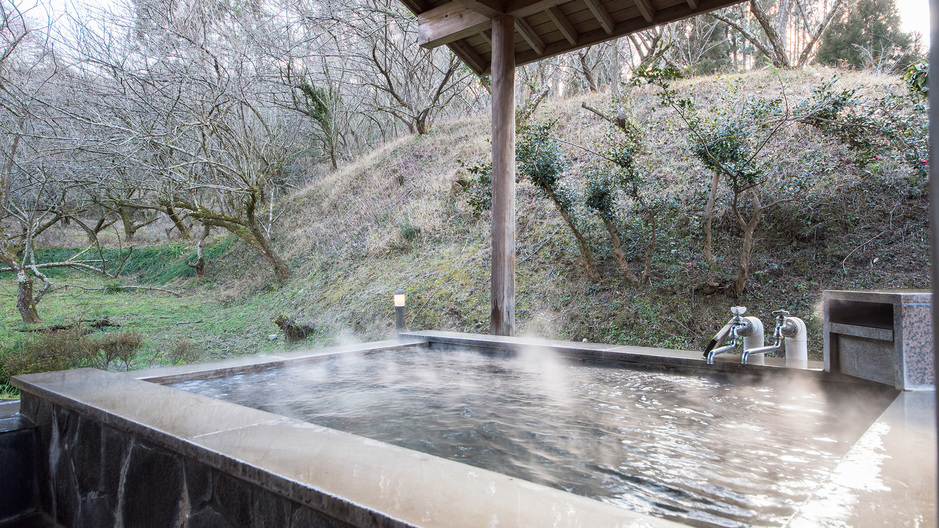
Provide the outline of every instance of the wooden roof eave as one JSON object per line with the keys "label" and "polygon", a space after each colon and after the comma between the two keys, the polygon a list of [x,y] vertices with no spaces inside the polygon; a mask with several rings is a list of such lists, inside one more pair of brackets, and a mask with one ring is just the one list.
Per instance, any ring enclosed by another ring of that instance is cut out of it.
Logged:
{"label": "wooden roof eave", "polygon": [[[429,2],[425,0],[400,0],[417,15],[419,20],[419,44],[426,48],[446,45],[479,76],[491,73],[491,66],[485,57],[491,48],[472,47],[467,39],[480,35],[488,42],[488,32],[492,24],[492,16],[509,15],[516,19],[516,32],[520,42],[527,43],[515,52],[516,65],[526,64],[586,47],[633,33],[735,4],[742,0],[690,0],[658,9],[654,5],[658,0],[519,0],[500,2],[493,0],[461,0]],[[579,33],[566,19],[558,6],[580,4],[582,9],[590,9],[597,21],[596,27]],[[523,19],[543,12],[553,21],[553,25],[565,38],[548,43]],[[621,9],[634,8],[639,16],[614,22],[606,11],[610,6]]]}

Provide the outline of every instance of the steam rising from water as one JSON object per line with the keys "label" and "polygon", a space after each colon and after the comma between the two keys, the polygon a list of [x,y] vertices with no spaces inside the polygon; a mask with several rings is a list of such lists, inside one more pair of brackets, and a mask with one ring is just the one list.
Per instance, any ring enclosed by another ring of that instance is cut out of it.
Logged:
{"label": "steam rising from water", "polygon": [[720,374],[705,377],[669,372],[659,372],[574,364],[534,348],[513,355],[419,349],[346,356],[296,368],[177,384],[178,388],[213,396],[492,470],[644,512],[700,526],[779,526],[827,479],[836,463],[890,400],[875,390],[848,393],[782,378],[768,385],[747,384]]}

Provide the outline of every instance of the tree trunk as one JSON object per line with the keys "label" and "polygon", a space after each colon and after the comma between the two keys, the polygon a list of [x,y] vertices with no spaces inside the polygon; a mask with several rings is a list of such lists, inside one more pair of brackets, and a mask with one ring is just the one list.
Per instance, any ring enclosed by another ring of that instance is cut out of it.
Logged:
{"label": "tree trunk", "polygon": [[585,261],[585,266],[591,279],[595,280],[599,280],[599,274],[596,269],[590,248],[585,238],[579,230],[575,226],[569,213],[560,203],[559,199],[552,190],[548,190],[549,196],[574,235],[577,241]]}
{"label": "tree trunk", "polygon": [[261,192],[258,190],[253,190],[252,194],[245,202],[246,223],[247,230],[255,241],[255,244],[272,267],[278,282],[283,283],[287,282],[290,277],[290,272],[288,267],[281,257],[275,251],[268,237],[260,228],[256,216],[256,212],[257,198],[256,193]]}
{"label": "tree trunk", "polygon": [[169,205],[164,205],[164,211],[174,224],[175,228],[180,231],[180,238],[183,240],[187,240],[191,239],[191,234],[189,229],[178,215],[173,206]]}
{"label": "tree trunk", "polygon": [[809,39],[801,53],[797,65],[801,67],[807,64],[808,60],[815,45],[824,31],[830,24],[836,15],[840,10],[843,0],[836,0],[830,10],[814,32],[810,34]]}
{"label": "tree trunk", "polygon": [[614,100],[618,100],[621,94],[621,87],[622,69],[620,61],[619,48],[618,44],[619,40],[617,39],[612,41],[613,57],[611,63],[612,72],[610,73],[611,83],[611,90]]}
{"label": "tree trunk", "polygon": [[34,299],[33,281],[24,269],[17,272],[17,279],[18,289],[16,306],[25,324],[37,324],[43,322],[38,313]]}
{"label": "tree trunk", "polygon": [[587,85],[591,92],[598,92],[598,87],[593,75],[592,71],[587,62],[586,52],[579,52],[578,55],[582,73]]}
{"label": "tree trunk", "polygon": [[790,0],[778,0],[777,4],[776,25],[775,29],[780,41],[782,48],[786,49],[788,54],[789,41],[788,37],[787,28],[789,23],[790,9]]}
{"label": "tree trunk", "polygon": [[270,242],[260,229],[255,224],[249,229],[259,243],[262,254],[272,267],[278,282],[283,283],[287,282],[290,277],[290,272],[288,266],[273,248]]}
{"label": "tree trunk", "polygon": [[712,177],[705,213],[706,219],[705,218],[704,232],[705,238],[703,250],[705,262],[710,266],[714,264],[712,249],[712,223],[716,199],[720,177],[716,171]]}
{"label": "tree trunk", "polygon": [[744,235],[743,243],[740,251],[738,265],[738,272],[734,287],[735,297],[740,295],[743,291],[746,285],[748,278],[749,268],[754,240],[754,233],[760,219],[762,211],[762,205],[756,190],[750,190],[753,211],[749,220],[745,220],[734,204],[735,213]]}
{"label": "tree trunk", "polygon": [[122,207],[117,210],[122,222],[125,235],[127,241],[132,241],[135,234],[139,227],[142,226],[135,225],[132,214]]}
{"label": "tree trunk", "polygon": [[[9,150],[6,154],[7,159],[4,165],[2,174],[0,174],[0,209],[6,209],[9,205],[13,183],[13,172],[15,157],[21,137],[21,133],[16,133],[13,137]],[[19,119],[18,126],[21,131],[24,129],[25,120],[25,116]]]}
{"label": "tree trunk", "polygon": [[328,147],[331,165],[332,170],[338,170],[338,159],[337,148],[336,144],[337,140],[336,137],[331,135],[328,141]]}
{"label": "tree trunk", "polygon": [[645,283],[649,276],[656,239],[657,231],[657,222],[655,214],[650,212],[650,216],[649,220],[651,227],[650,239],[646,249],[646,253],[644,263],[643,272],[640,280],[640,284]]}
{"label": "tree trunk", "polygon": [[779,35],[763,9],[758,5],[757,0],[750,0],[749,3],[751,11],[757,19],[772,47],[773,54],[772,55],[774,66],[782,68],[791,68],[791,63],[789,59],[787,50]]}
{"label": "tree trunk", "polygon": [[202,246],[204,238],[197,243],[197,261],[194,263],[187,263],[190,268],[191,266],[195,270],[197,277],[204,277],[205,262]]}
{"label": "tree trunk", "polygon": [[614,248],[614,252],[621,270],[628,281],[633,284],[639,284],[639,278],[633,273],[628,264],[622,247],[622,243],[615,226],[610,218],[605,215],[600,215],[609,234]]}

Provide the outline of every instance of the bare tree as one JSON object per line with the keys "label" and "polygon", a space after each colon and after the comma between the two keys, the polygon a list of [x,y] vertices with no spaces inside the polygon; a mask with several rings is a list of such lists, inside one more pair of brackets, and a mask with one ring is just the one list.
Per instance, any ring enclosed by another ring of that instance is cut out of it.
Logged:
{"label": "bare tree", "polygon": [[[29,324],[42,322],[36,306],[52,286],[52,281],[40,270],[56,267],[71,267],[114,276],[120,269],[110,272],[98,242],[66,259],[54,262],[41,262],[36,253],[36,238],[62,219],[80,216],[91,203],[76,189],[81,187],[81,180],[75,177],[76,155],[83,142],[68,115],[59,110],[75,104],[63,83],[67,77],[52,44],[49,19],[39,23],[42,13],[31,19],[14,3],[0,3],[5,30],[0,55],[0,130],[5,140],[0,146],[2,165],[0,192],[0,261],[4,266],[0,272],[14,272],[17,283],[17,308],[24,322]],[[38,277],[43,286],[37,290],[33,284]],[[87,254],[95,249],[98,257],[92,258]]]}
{"label": "bare tree", "polygon": [[267,62],[263,48],[251,37],[269,31],[266,26],[272,19],[259,11],[235,12],[220,4],[206,4],[195,0],[176,4],[136,2],[135,19],[115,17],[100,29],[75,21],[80,26],[77,50],[83,58],[76,80],[102,110],[89,119],[86,111],[69,114],[95,132],[97,155],[120,161],[115,167],[135,167],[135,177],[129,180],[121,169],[109,171],[107,196],[118,209],[160,209],[170,216],[183,235],[189,233],[178,212],[209,226],[223,227],[256,250],[269,262],[279,282],[289,279],[289,268],[276,251],[263,221],[262,206],[288,184],[292,158],[304,150],[294,140],[300,117],[277,106],[274,94],[284,92],[279,71]]}
{"label": "bare tree", "polygon": [[343,21],[348,29],[356,35],[357,41],[349,53],[353,67],[358,66],[363,73],[357,80],[371,92],[374,108],[393,117],[407,128],[409,133],[422,135],[427,132],[433,121],[448,111],[454,112],[453,103],[458,102],[473,82],[474,75],[455,55],[444,49],[426,50],[412,44],[417,38],[417,27],[412,17],[407,17],[392,0],[364,0],[348,13]]}
{"label": "bare tree", "polygon": [[[843,0],[834,0],[831,4],[808,0],[782,0],[775,4],[758,0],[749,0],[746,8],[741,5],[723,9],[708,15],[723,22],[740,34],[764,56],[769,58],[775,66],[783,68],[800,67],[807,64],[821,35],[840,11],[844,4]],[[790,34],[798,35],[796,39],[789,39]],[[753,17],[757,23],[752,23],[749,16]]]}

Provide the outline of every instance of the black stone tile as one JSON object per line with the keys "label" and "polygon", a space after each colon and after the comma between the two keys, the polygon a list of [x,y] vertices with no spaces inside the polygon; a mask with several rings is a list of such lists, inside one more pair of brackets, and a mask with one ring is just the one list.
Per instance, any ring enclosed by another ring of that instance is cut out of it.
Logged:
{"label": "black stone tile", "polygon": [[[185,524],[185,528],[242,528],[230,523],[223,515],[213,508],[207,507],[195,513],[190,515]],[[272,528],[279,525],[270,524]]]}
{"label": "black stone tile", "polygon": [[116,513],[114,502],[110,496],[93,493],[82,497],[80,515],[81,522],[80,526],[87,527],[106,527],[115,526]]}
{"label": "black stone tile", "polygon": [[223,473],[219,473],[216,481],[215,498],[221,512],[236,526],[247,527],[251,524],[251,513],[252,493],[248,484],[240,480]]}
{"label": "black stone tile", "polygon": [[0,468],[2,468],[3,484],[0,493],[0,519],[7,519],[23,515],[39,508],[39,494],[36,470],[36,452],[35,448],[36,436],[34,429],[27,428],[0,433]]}
{"label": "black stone tile", "polygon": [[192,511],[197,511],[202,509],[212,501],[213,493],[213,470],[204,465],[187,458],[183,463],[186,487],[188,495],[189,504]]}
{"label": "black stone tile", "polygon": [[29,515],[4,522],[0,522],[0,528],[61,528],[61,525],[57,524],[46,514],[41,512],[37,512]]}
{"label": "black stone tile", "polygon": [[79,526],[77,517],[80,501],[78,488],[69,451],[68,449],[61,449],[57,457],[52,458],[50,470],[52,475],[54,510],[54,520],[66,526]]}
{"label": "black stone tile", "polygon": [[300,506],[294,511],[291,518],[290,528],[351,528],[351,525],[342,522],[324,515],[309,508]]}
{"label": "black stone tile", "polygon": [[255,528],[280,527],[287,527],[290,519],[291,503],[287,500],[257,487],[252,487],[254,498],[251,509],[252,516],[251,521],[251,527]]}
{"label": "black stone tile", "polygon": [[102,489],[116,498],[120,485],[121,473],[126,460],[129,455],[132,442],[131,437],[116,431],[109,427],[104,427],[102,434],[102,467],[101,472],[102,476],[101,485]]}
{"label": "black stone tile", "polygon": [[136,442],[131,449],[123,492],[122,517],[123,525],[127,527],[144,528],[162,528],[176,525],[179,515],[179,506],[183,488],[181,464],[178,460],[165,451]]}
{"label": "black stone tile", "polygon": [[83,418],[77,420],[75,442],[71,447],[79,493],[85,495],[102,489],[102,428],[97,422]]}

